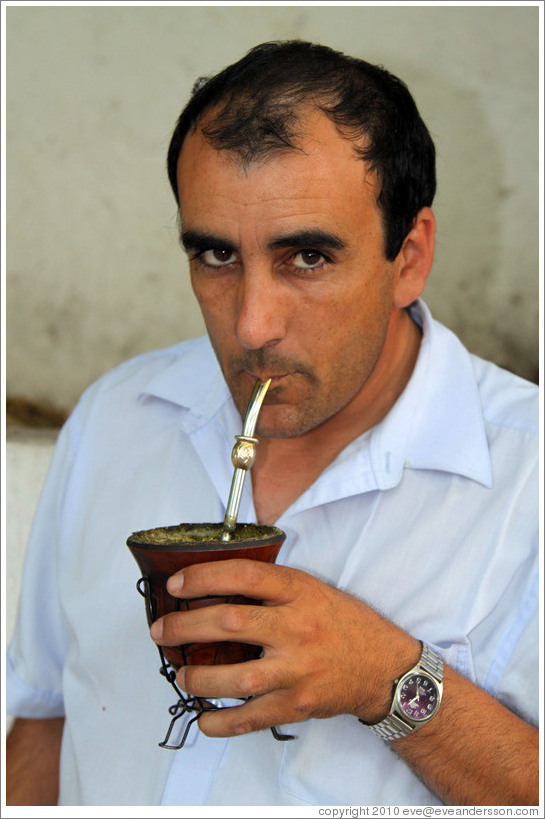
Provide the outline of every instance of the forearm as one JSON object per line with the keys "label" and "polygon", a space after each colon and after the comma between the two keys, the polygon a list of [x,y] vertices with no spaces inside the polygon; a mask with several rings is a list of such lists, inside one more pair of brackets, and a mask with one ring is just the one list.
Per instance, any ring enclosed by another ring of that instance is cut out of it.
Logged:
{"label": "forearm", "polygon": [[440,710],[433,720],[410,736],[393,742],[392,747],[446,804],[464,805],[534,805],[539,803],[538,730],[516,716],[485,692],[445,665],[444,692]]}
{"label": "forearm", "polygon": [[11,806],[36,806],[57,805],[59,789],[59,764],[62,733],[64,722],[62,717],[52,719],[20,719],[16,720],[7,739],[6,748],[6,805]]}
{"label": "forearm", "polygon": [[[204,713],[198,725],[207,736],[233,736],[277,725],[349,713],[368,724],[383,721],[392,705],[392,681],[402,676],[420,660],[422,643],[358,599],[298,570],[243,560],[193,565],[169,580],[169,592],[175,596],[192,598],[222,594],[243,594],[265,600],[267,606],[215,606],[168,614],[155,623],[151,633],[158,645],[176,645],[203,640],[239,640],[264,647],[263,660],[223,666],[188,666],[178,672],[178,686],[195,696],[250,698],[243,706]],[[443,700],[436,716],[410,736],[394,741],[391,746],[445,803],[464,805],[530,805],[538,802],[538,731],[500,705],[496,700],[445,665]]]}

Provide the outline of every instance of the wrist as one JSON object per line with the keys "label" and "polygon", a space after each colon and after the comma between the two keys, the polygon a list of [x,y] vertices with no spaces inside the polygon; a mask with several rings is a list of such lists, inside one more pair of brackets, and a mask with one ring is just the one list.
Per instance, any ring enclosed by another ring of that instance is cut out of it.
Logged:
{"label": "wrist", "polygon": [[378,723],[389,714],[395,687],[395,681],[401,677],[419,661],[422,649],[420,641],[405,633],[401,633],[403,638],[391,642],[387,653],[385,652],[374,674],[372,690],[366,700],[354,713],[364,724],[371,724]]}
{"label": "wrist", "polygon": [[436,716],[441,703],[443,691],[443,661],[439,654],[426,643],[421,643],[421,654],[416,664],[394,681],[394,688],[392,701],[388,714],[378,721],[369,722],[360,718],[361,722],[368,726],[370,730],[382,739],[389,741],[409,736],[416,730],[426,725]]}

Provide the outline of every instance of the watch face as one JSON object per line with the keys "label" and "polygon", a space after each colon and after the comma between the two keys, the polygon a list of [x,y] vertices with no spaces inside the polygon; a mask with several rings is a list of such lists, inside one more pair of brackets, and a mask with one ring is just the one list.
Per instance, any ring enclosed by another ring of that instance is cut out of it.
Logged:
{"label": "watch face", "polygon": [[419,722],[424,721],[431,717],[438,706],[439,699],[438,688],[432,679],[426,675],[418,674],[412,674],[404,679],[398,691],[398,698],[401,709],[404,714],[412,720]]}

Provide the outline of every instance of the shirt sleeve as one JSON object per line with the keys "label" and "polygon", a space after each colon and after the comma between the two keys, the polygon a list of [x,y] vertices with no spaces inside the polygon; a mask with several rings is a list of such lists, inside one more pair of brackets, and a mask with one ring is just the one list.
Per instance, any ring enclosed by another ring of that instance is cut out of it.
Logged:
{"label": "shirt sleeve", "polygon": [[62,671],[68,643],[68,630],[57,591],[58,575],[58,547],[60,536],[60,514],[64,492],[73,461],[72,432],[73,420],[70,419],[60,433],[36,510],[26,552],[18,610],[13,636],[8,650],[6,666],[6,712],[14,717],[33,718],[50,718],[64,715],[62,691]]}
{"label": "shirt sleeve", "polygon": [[520,599],[520,603],[514,610],[513,617],[506,626],[484,682],[484,687],[505,705],[524,719],[536,727],[539,723],[539,567],[535,564]]}
{"label": "shirt sleeve", "polygon": [[537,548],[533,548],[506,585],[500,598],[487,617],[469,635],[477,672],[476,682],[515,713],[533,725],[538,725],[539,719],[539,554]]}
{"label": "shirt sleeve", "polygon": [[524,624],[518,639],[508,660],[500,671],[498,682],[498,697],[506,706],[533,725],[538,726],[539,722],[539,695],[540,691],[538,667],[539,625],[538,603],[537,599],[532,614]]}

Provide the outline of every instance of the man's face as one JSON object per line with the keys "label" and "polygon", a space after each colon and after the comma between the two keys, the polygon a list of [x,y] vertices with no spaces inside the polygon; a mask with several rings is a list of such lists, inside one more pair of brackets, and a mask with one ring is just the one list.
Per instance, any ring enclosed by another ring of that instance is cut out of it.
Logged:
{"label": "man's face", "polygon": [[263,436],[286,437],[299,436],[344,411],[362,392],[381,355],[394,307],[394,264],[385,260],[381,215],[376,203],[376,180],[326,116],[316,111],[305,118],[305,135],[298,141],[298,149],[277,153],[245,170],[232,152],[215,150],[198,131],[187,136],[181,153],[178,170],[183,241],[190,259],[191,279],[215,352],[239,412],[243,416],[256,379],[273,379],[259,418],[258,433]]}

